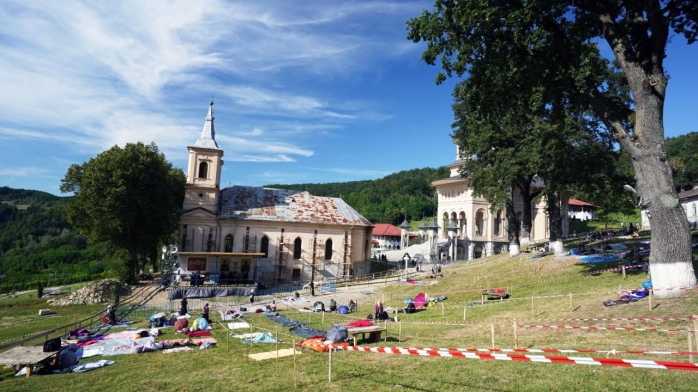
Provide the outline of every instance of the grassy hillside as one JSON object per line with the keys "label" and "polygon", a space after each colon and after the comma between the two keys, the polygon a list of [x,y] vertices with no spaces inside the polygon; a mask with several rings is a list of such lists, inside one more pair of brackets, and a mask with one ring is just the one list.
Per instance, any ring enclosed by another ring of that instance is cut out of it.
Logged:
{"label": "grassy hillside", "polygon": [[[651,310],[648,300],[605,308],[601,302],[618,297],[618,289],[639,288],[647,278],[643,272],[629,273],[625,279],[617,272],[590,273],[618,265],[578,265],[573,258],[560,259],[550,256],[535,260],[524,254],[514,259],[499,255],[445,268],[437,284],[426,286],[379,283],[361,290],[373,293],[368,296],[355,291],[351,296],[360,303],[358,312],[347,316],[299,313],[294,310],[280,310],[286,316],[307,322],[314,328],[327,330],[331,322],[346,321],[369,314],[376,299],[383,299],[388,307],[403,307],[403,299],[426,291],[431,298],[446,294],[448,299],[426,310],[411,314],[400,314],[400,323],[389,323],[387,342],[359,343],[368,346],[478,348],[491,348],[493,330],[495,348],[510,349],[515,347],[513,324],[517,324],[518,348],[596,350],[601,353],[546,354],[606,358],[606,351],[686,351],[688,347],[687,333],[616,330],[562,329],[523,327],[550,325],[614,327],[684,331],[692,328],[693,322],[687,319],[698,313],[698,294],[692,290],[682,291],[675,297],[653,300]],[[214,335],[220,344],[214,349],[171,354],[154,353],[108,357],[116,361],[114,365],[83,374],[14,378],[7,369],[0,374],[0,388],[7,390],[57,391],[102,389],[107,385],[118,386],[120,391],[167,390],[190,388],[211,391],[255,391],[328,389],[342,391],[390,391],[400,389],[425,391],[478,390],[511,391],[590,391],[697,390],[694,372],[667,370],[510,361],[443,358],[338,351],[332,355],[332,384],[328,383],[328,354],[305,351],[294,360],[289,357],[258,362],[246,359],[246,353],[273,351],[275,344],[242,345],[238,339],[230,338],[229,346],[222,324],[215,324]],[[279,348],[288,348],[297,337],[257,313],[247,318],[255,331],[269,331],[283,340]],[[480,289],[502,287],[512,294],[507,301],[488,301],[485,305],[469,307],[465,305],[481,300]],[[690,360],[686,355],[645,355],[621,353],[610,358],[682,362]],[[29,318],[45,303],[15,305],[13,312],[22,309]],[[56,309],[60,316],[86,312],[81,306]],[[654,318],[685,318],[681,321],[630,321],[623,319]],[[224,307],[229,299],[211,299],[215,306]],[[171,329],[166,329],[162,339],[178,338]],[[34,328],[35,323],[30,320],[23,330]],[[7,316],[7,312],[0,307],[0,315]],[[327,303],[330,297],[319,297]]]}

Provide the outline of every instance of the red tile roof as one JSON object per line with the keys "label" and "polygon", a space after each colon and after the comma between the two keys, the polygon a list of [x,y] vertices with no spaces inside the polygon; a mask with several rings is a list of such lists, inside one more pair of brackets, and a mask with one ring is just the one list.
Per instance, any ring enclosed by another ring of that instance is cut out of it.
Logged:
{"label": "red tile roof", "polygon": [[397,227],[393,225],[389,224],[382,223],[374,224],[373,233],[371,233],[375,236],[392,236],[401,237],[401,230]]}
{"label": "red tile roof", "polygon": [[589,207],[598,208],[592,204],[580,200],[574,199],[569,199],[569,205],[572,206],[576,206]]}
{"label": "red tile roof", "polygon": [[[380,224],[375,224],[373,229],[372,236],[386,236],[401,237],[401,229],[391,224],[379,223]],[[412,238],[417,236],[415,234],[409,233],[408,235]]]}

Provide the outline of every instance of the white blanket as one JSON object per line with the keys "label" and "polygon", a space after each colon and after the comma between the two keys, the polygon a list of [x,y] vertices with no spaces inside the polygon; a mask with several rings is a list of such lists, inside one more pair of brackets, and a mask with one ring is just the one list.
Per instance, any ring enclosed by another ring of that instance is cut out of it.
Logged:
{"label": "white blanket", "polygon": [[228,323],[228,328],[231,329],[237,329],[250,328],[250,325],[246,322],[231,322],[233,323]]}

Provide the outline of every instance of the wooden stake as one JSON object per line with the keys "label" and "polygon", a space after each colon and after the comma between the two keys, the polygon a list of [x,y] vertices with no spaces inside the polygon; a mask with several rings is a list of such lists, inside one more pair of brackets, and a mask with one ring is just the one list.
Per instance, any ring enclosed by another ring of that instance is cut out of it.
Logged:
{"label": "wooden stake", "polygon": [[444,316],[444,306],[443,302],[441,303],[442,317]]}
{"label": "wooden stake", "polygon": [[295,339],[293,339],[293,371],[294,387],[297,387],[296,366],[296,352]]}
{"label": "wooden stake", "polygon": [[491,337],[492,343],[491,347],[494,348],[495,348],[495,339],[494,324],[491,324]]}
{"label": "wooden stake", "polygon": [[513,323],[514,341],[514,348],[517,349],[518,349],[518,343],[517,326],[516,319],[513,319]]}
{"label": "wooden stake", "polygon": [[572,305],[572,293],[569,293],[569,302],[570,310],[571,312],[573,308]]}
{"label": "wooden stake", "polygon": [[[688,336],[688,351],[691,352],[693,351],[692,338],[692,334],[690,330],[687,334]],[[693,363],[693,355],[691,354],[689,354],[689,362]]]}
{"label": "wooden stake", "polygon": [[324,317],[325,313],[323,310],[322,315],[322,320],[321,324],[324,325]]}
{"label": "wooden stake", "polygon": [[467,306],[467,302],[464,307],[463,318],[464,322],[466,320]]}
{"label": "wooden stake", "polygon": [[402,325],[402,321],[400,321],[399,324],[399,333],[398,340],[401,341],[401,337]]}
{"label": "wooden stake", "polygon": [[626,279],[626,270],[625,265],[622,265],[622,278],[625,279]]}
{"label": "wooden stake", "polygon": [[387,325],[387,319],[384,323],[385,334],[384,338],[384,342],[387,342],[388,329]]}
{"label": "wooden stake", "polygon": [[[279,343],[278,336],[278,327],[277,327],[275,332],[276,348],[276,360],[278,363],[279,356],[279,352],[278,341]],[[295,348],[294,349],[295,351]]]}
{"label": "wooden stake", "polygon": [[532,295],[531,300],[531,310],[532,318],[535,318],[534,309],[534,299]]}
{"label": "wooden stake", "polygon": [[330,345],[329,354],[329,361],[328,378],[328,382],[331,383],[332,381],[332,348]]}
{"label": "wooden stake", "polygon": [[694,339],[696,343],[697,347],[698,345],[698,317],[697,315],[693,315],[693,327]]}
{"label": "wooden stake", "polygon": [[653,294],[653,289],[650,289],[649,292],[649,309],[651,312],[653,308],[652,304]]}

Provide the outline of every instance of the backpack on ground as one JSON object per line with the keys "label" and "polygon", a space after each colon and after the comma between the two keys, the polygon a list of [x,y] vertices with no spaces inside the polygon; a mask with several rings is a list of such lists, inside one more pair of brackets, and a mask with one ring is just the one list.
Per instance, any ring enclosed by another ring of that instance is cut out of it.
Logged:
{"label": "backpack on ground", "polygon": [[406,309],[405,313],[415,313],[416,311],[416,309],[414,303],[408,303]]}

